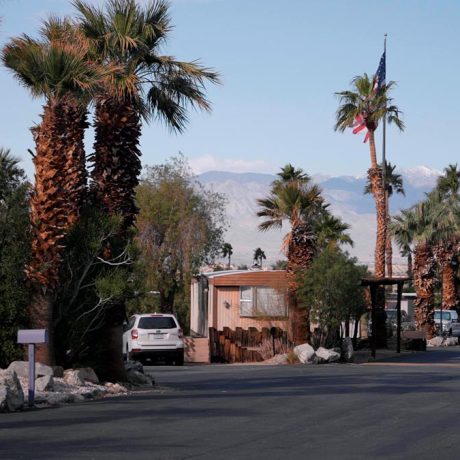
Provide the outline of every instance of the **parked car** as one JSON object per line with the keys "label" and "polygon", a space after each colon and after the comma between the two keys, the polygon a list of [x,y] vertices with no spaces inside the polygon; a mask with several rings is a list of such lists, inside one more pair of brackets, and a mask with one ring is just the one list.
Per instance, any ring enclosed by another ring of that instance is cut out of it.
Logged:
{"label": "parked car", "polygon": [[153,313],[151,314],[137,314],[133,315],[125,326],[123,337],[123,352],[126,359],[138,360],[144,363],[149,359],[153,359],[162,358],[169,364],[173,362],[180,367],[184,362],[184,345],[183,332],[175,316],[171,314],[165,314]]}
{"label": "parked car", "polygon": [[[460,324],[458,315],[457,311],[453,310],[442,310],[442,333],[447,335],[456,337],[460,337]],[[434,320],[438,333],[440,332],[441,318],[441,310],[434,310]]]}

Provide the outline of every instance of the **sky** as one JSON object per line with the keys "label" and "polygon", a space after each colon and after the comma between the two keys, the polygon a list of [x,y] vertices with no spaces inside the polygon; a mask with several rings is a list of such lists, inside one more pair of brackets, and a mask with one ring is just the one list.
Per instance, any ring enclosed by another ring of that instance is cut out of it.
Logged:
{"label": "sky", "polygon": [[[460,57],[460,6],[459,0],[316,0],[171,0],[171,13],[174,29],[162,52],[182,60],[196,60],[221,72],[222,85],[208,87],[208,96],[212,103],[212,113],[190,112],[190,124],[184,134],[175,134],[159,121],[143,126],[141,145],[143,164],[154,165],[182,152],[196,173],[210,170],[273,173],[289,162],[311,174],[363,176],[370,164],[368,146],[362,142],[362,137],[333,131],[338,103],[335,92],[349,89],[353,76],[376,71],[383,49],[384,33],[388,34],[387,45],[387,80],[397,81],[393,94],[395,104],[402,110],[406,129],[403,134],[390,126],[387,130],[387,159],[402,169],[424,165],[440,170],[458,158],[456,133],[458,128]],[[33,166],[27,150],[35,147],[29,128],[40,122],[43,100],[32,98],[7,69],[0,67],[1,108],[0,113],[0,144],[21,159],[28,176],[33,177]],[[3,46],[9,39],[22,33],[34,36],[38,31],[41,21],[49,15],[72,15],[74,10],[68,0],[0,0],[0,41]],[[91,153],[92,133],[88,132],[86,143],[87,153]],[[381,133],[377,132],[379,156]]]}

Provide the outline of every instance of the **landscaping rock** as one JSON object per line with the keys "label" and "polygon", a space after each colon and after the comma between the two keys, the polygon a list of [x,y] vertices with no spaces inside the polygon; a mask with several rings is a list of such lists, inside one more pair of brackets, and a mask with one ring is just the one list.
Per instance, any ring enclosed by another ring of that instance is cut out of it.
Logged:
{"label": "landscaping rock", "polygon": [[127,388],[120,384],[116,383],[107,382],[105,385],[106,388],[108,393],[111,394],[125,394],[128,392]]}
{"label": "landscaping rock", "polygon": [[446,337],[443,343],[443,346],[447,347],[450,346],[454,346],[458,345],[458,339],[455,337]]}
{"label": "landscaping rock", "polygon": [[354,352],[352,339],[350,337],[346,337],[342,340],[341,351],[341,359],[346,362],[352,362],[354,359]]}
{"label": "landscaping rock", "polygon": [[85,381],[88,381],[95,384],[99,383],[99,380],[95,372],[92,368],[88,367],[87,368],[83,368],[75,369],[80,372],[79,373],[80,377]]}
{"label": "landscaping rock", "polygon": [[18,377],[15,371],[9,369],[5,370],[0,370],[0,412],[5,411],[11,412],[22,409],[24,402],[24,394]]}
{"label": "landscaping rock", "polygon": [[133,385],[140,386],[152,386],[154,383],[153,379],[148,375],[147,375],[135,370],[130,370],[127,374],[127,378],[129,383]]}
{"label": "landscaping rock", "polygon": [[[56,406],[67,403],[72,403],[78,400],[80,400],[81,399],[75,396],[77,395],[70,393],[46,393],[44,397],[43,398],[43,402],[51,406]],[[38,403],[37,398],[36,401]]]}
{"label": "landscaping rock", "polygon": [[128,361],[126,362],[125,363],[125,368],[126,372],[135,371],[137,371],[141,373],[144,373],[143,364],[137,361]]}
{"label": "landscaping rock", "polygon": [[338,362],[340,359],[340,353],[337,352],[333,350],[329,350],[325,348],[321,347],[315,352],[315,353],[317,357],[324,361],[326,363]]}
{"label": "landscaping rock", "polygon": [[293,351],[296,355],[301,363],[308,363],[312,362],[312,360],[315,354],[315,351],[312,346],[307,343],[296,346]]}
{"label": "landscaping rock", "polygon": [[53,391],[54,387],[54,380],[53,376],[48,375],[37,378],[35,381],[35,388],[37,392],[52,391]]}
{"label": "landscaping rock", "polygon": [[437,336],[427,341],[427,346],[430,347],[440,347],[442,344],[444,339],[440,336]]}
{"label": "landscaping rock", "polygon": [[[29,369],[29,361],[14,361],[9,365],[8,370],[15,371],[18,377],[28,377]],[[47,375],[53,376],[55,374],[52,367],[36,362],[35,365],[35,378]]]}
{"label": "landscaping rock", "polygon": [[64,382],[69,385],[78,386],[84,386],[85,382],[83,378],[83,374],[77,369],[76,370],[72,369],[69,369],[64,371]]}

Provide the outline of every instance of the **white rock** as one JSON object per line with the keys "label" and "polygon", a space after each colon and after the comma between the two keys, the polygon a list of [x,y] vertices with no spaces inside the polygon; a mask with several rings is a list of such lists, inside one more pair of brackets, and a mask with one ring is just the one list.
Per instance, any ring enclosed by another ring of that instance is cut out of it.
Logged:
{"label": "white rock", "polygon": [[20,382],[16,373],[10,369],[4,370],[0,370],[0,411],[10,411],[10,412],[21,409],[24,404],[24,394]]}
{"label": "white rock", "polygon": [[311,362],[315,353],[315,352],[312,346],[307,343],[305,343],[295,347],[293,351],[297,356],[300,362],[305,364],[306,363]]}
{"label": "white rock", "polygon": [[[17,376],[22,377],[28,377],[29,371],[29,361],[14,361],[8,366],[8,370],[12,370],[16,372]],[[35,365],[35,378],[42,376],[48,375],[52,376],[54,375],[54,371],[52,367],[36,362]]]}
{"label": "white rock", "polygon": [[440,336],[437,336],[427,341],[427,346],[430,347],[440,347],[442,344],[444,339]]}
{"label": "white rock", "polygon": [[35,381],[35,387],[36,391],[40,392],[49,391],[53,391],[54,387],[54,380],[53,376],[48,375],[37,378]]}
{"label": "white rock", "polygon": [[318,357],[328,363],[336,362],[340,360],[340,354],[332,350],[327,349],[322,347],[320,347],[315,353]]}
{"label": "white rock", "polygon": [[352,339],[349,337],[345,337],[342,342],[341,351],[341,356],[345,362],[352,362],[354,358],[354,354],[353,345]]}
{"label": "white rock", "polygon": [[84,386],[85,382],[80,373],[79,370],[78,370],[69,369],[64,371],[64,382],[69,385],[76,386]]}
{"label": "white rock", "polygon": [[125,368],[126,372],[132,371],[132,370],[144,373],[143,364],[137,361],[128,361],[126,362],[125,363]]}
{"label": "white rock", "polygon": [[100,382],[95,372],[92,368],[88,367],[86,368],[81,368],[75,369],[80,372],[79,373],[80,377],[85,381],[88,381],[96,384]]}
{"label": "white rock", "polygon": [[115,383],[107,382],[105,385],[109,394],[126,394],[128,390],[127,389],[127,388],[122,385],[118,383]]}
{"label": "white rock", "polygon": [[446,337],[443,343],[443,346],[447,347],[450,346],[454,346],[458,345],[458,339],[455,337]]}

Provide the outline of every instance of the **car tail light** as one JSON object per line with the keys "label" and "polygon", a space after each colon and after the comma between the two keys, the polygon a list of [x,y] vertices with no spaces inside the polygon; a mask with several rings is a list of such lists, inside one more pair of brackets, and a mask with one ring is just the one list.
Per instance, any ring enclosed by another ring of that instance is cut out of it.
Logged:
{"label": "car tail light", "polygon": [[131,338],[134,340],[138,339],[138,330],[136,329],[132,329],[131,332]]}
{"label": "car tail light", "polygon": [[183,330],[179,328],[178,331],[178,336],[179,338],[183,338]]}

